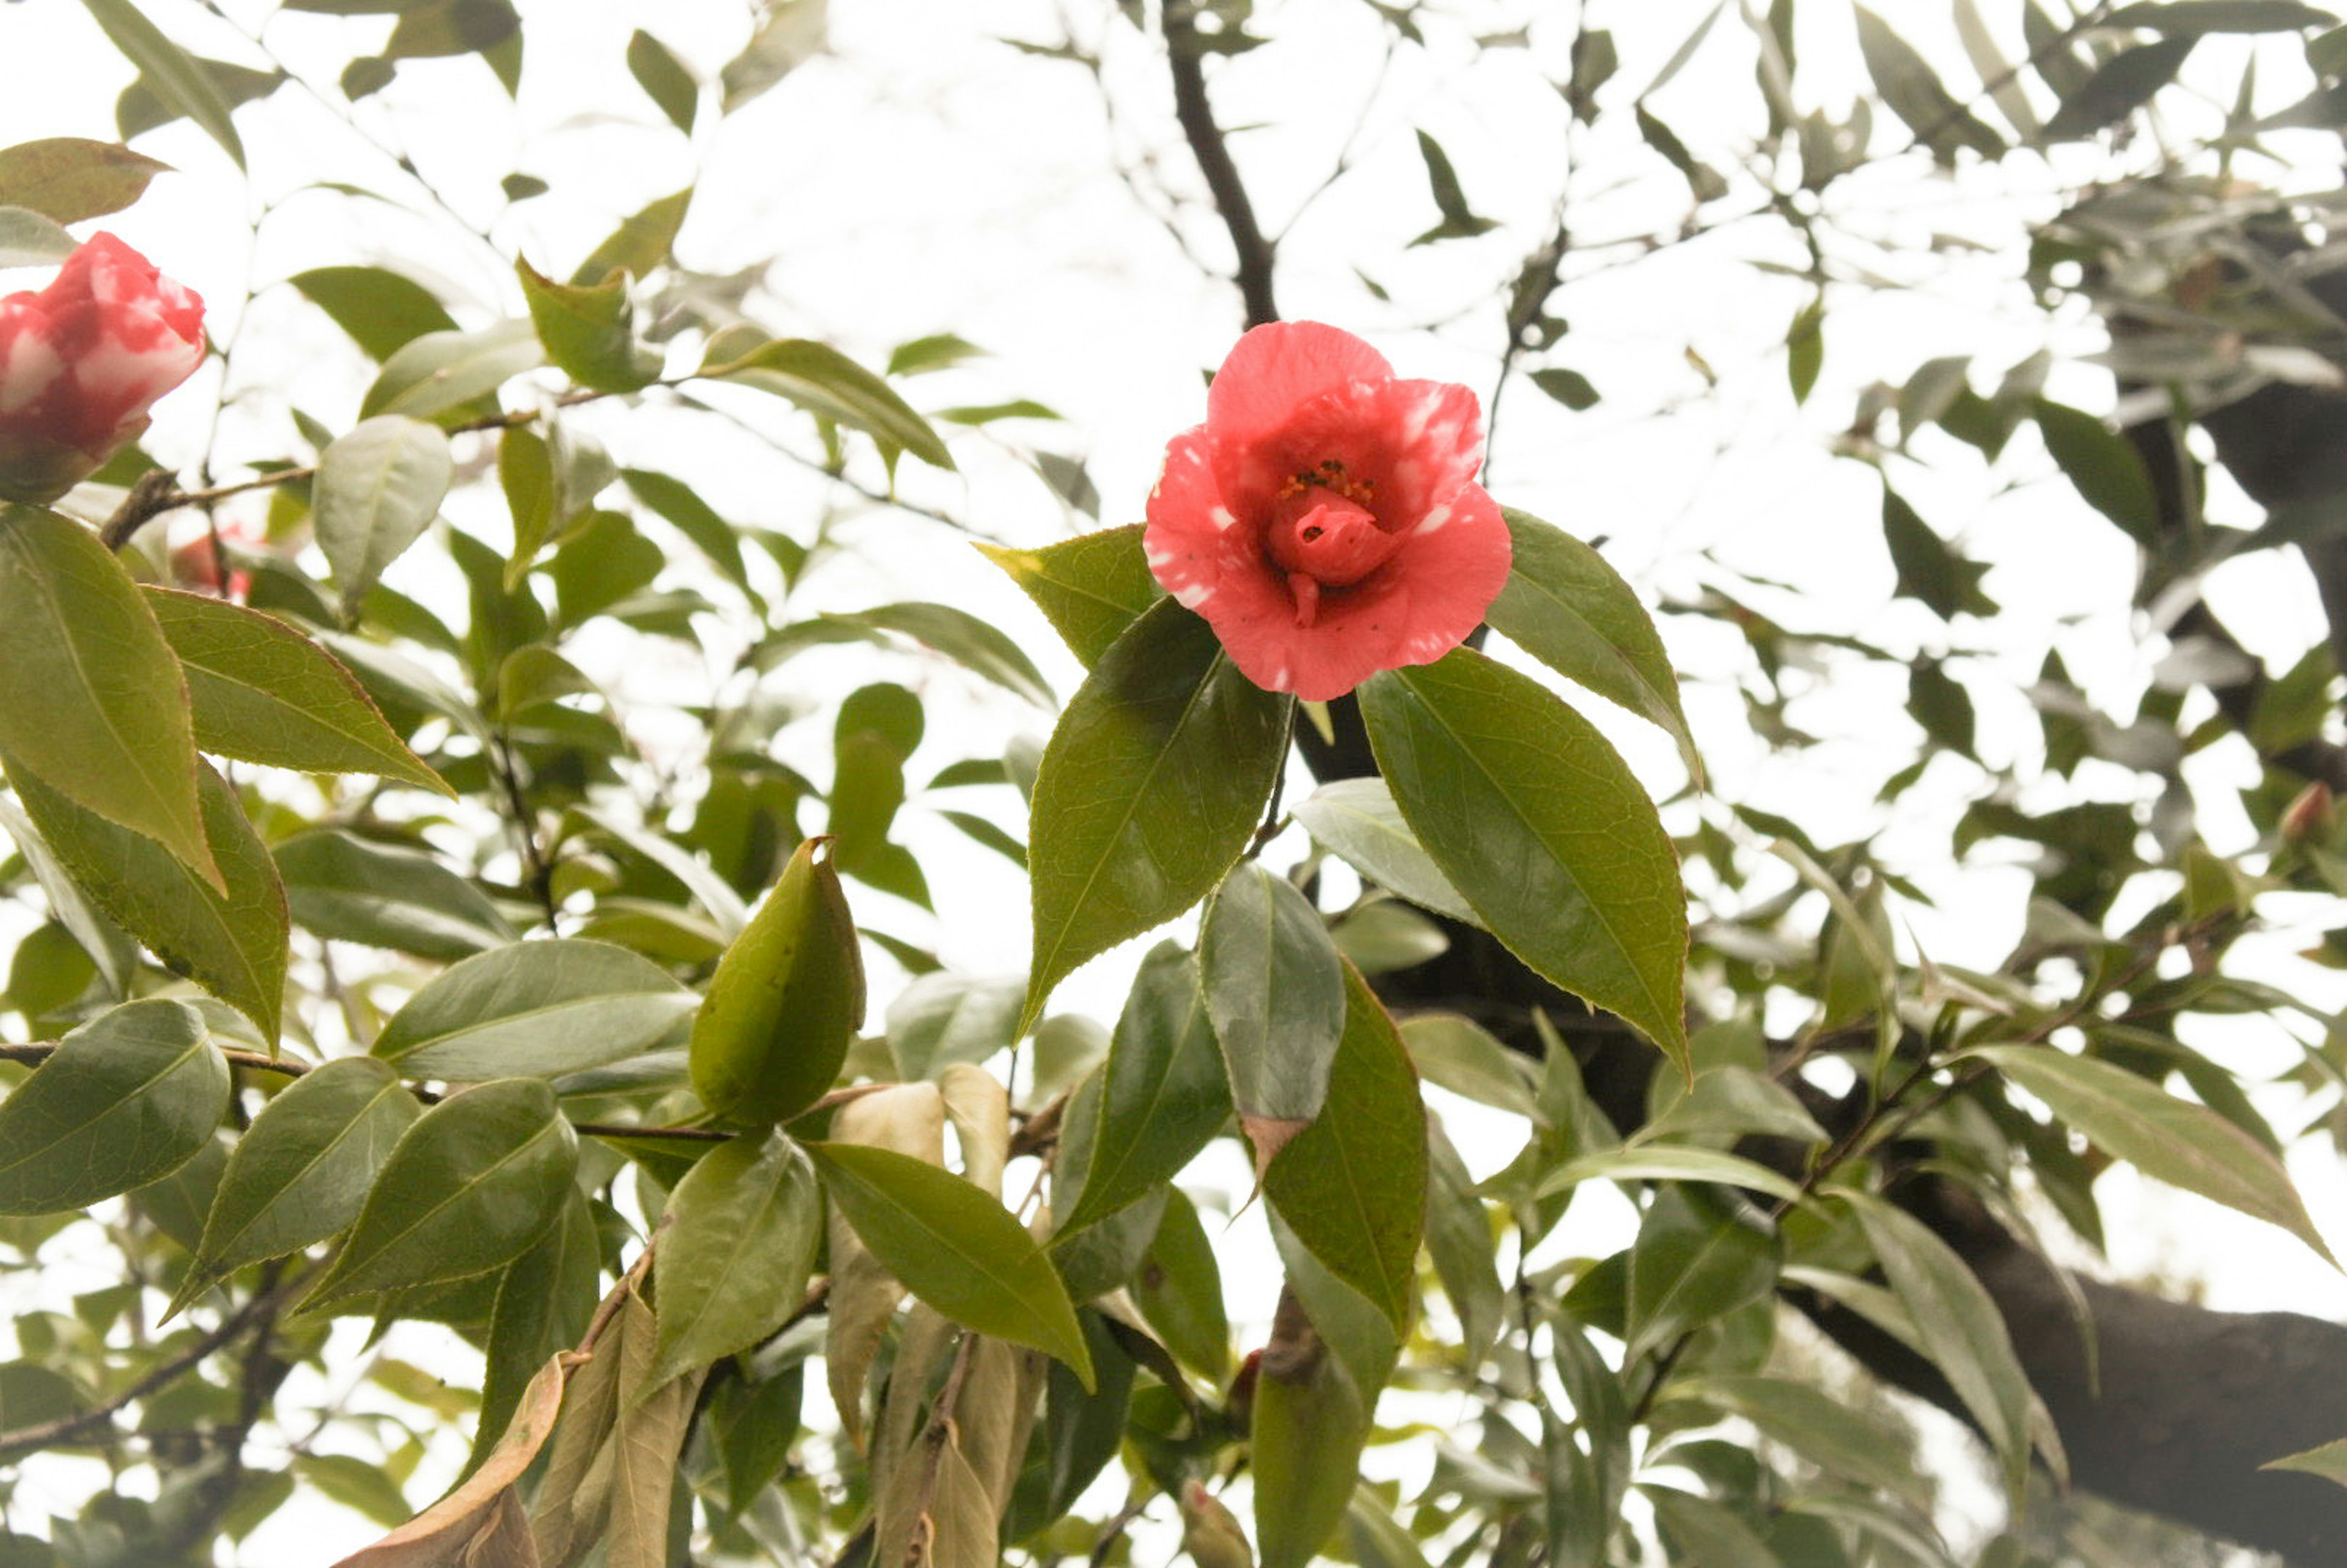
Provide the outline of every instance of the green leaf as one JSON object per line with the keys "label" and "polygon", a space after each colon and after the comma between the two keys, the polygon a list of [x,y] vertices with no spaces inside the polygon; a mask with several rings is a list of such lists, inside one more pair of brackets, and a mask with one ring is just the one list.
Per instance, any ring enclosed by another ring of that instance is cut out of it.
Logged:
{"label": "green leaf", "polygon": [[1925,1349],[2001,1458],[2007,1492],[2018,1509],[2027,1483],[2034,1398],[1995,1304],[1958,1255],[1918,1220],[1871,1194],[1839,1189],[1834,1195],[1853,1208],[1890,1284],[1910,1313]]}
{"label": "green leaf", "polygon": [[700,99],[700,84],[677,56],[657,38],[640,28],[631,35],[625,56],[631,76],[676,128],[689,136],[693,128]]}
{"label": "green leaf", "polygon": [[1629,1257],[1624,1358],[1634,1360],[1666,1347],[1672,1341],[1769,1294],[1775,1286],[1781,1245],[1778,1239],[1677,1188],[1664,1187],[1649,1204]]}
{"label": "green leaf", "polygon": [[226,1060],[211,1046],[201,1015],[182,1001],[149,998],[114,1008],[63,1037],[53,1054],[0,1103],[0,1215],[46,1214],[78,1209],[169,1175],[208,1145],[227,1108],[231,1079]]}
{"label": "green leaf", "polygon": [[[0,833],[7,835],[48,903],[51,917],[80,949],[107,987],[108,996],[117,999],[128,996],[130,980],[140,962],[137,942],[96,907],[24,814],[4,797],[0,797]],[[12,958],[8,984],[12,1001],[30,1018],[43,1015],[73,1001],[87,984],[87,978],[73,979],[68,954],[52,964],[43,946],[46,938],[36,929]]]}
{"label": "green leaf", "polygon": [[1320,844],[1330,849],[1376,883],[1416,904],[1467,924],[1480,926],[1481,920],[1418,842],[1382,777],[1369,776],[1327,782],[1293,807],[1293,815]]}
{"label": "green leaf", "polygon": [[986,351],[957,334],[947,333],[928,335],[901,343],[892,352],[886,371],[890,377],[919,374],[949,367],[972,358],[985,356]]}
{"label": "green leaf", "polygon": [[2126,50],[2101,62],[2084,83],[2066,96],[2041,133],[2041,140],[2049,142],[2086,138],[2116,122],[2149,102],[2159,91],[2175,80],[2185,61],[2198,45],[2201,33],[2195,31]]}
{"label": "green leaf", "polygon": [[1361,706],[1378,763],[1419,841],[1505,945],[1549,980],[1639,1027],[1686,1071],[1683,990],[1687,927],[1675,852],[1644,790],[1597,730],[1530,679],[1461,647],[1434,664],[1380,672],[1360,689]]}
{"label": "green leaf", "polygon": [[149,586],[146,600],[182,667],[189,690],[194,740],[200,751],[310,773],[364,773],[454,795],[454,790],[402,742],[354,675],[328,651],[276,618],[205,596]]}
{"label": "green leaf", "polygon": [[1480,1365],[1497,1342],[1509,1304],[1506,1290],[1501,1280],[1490,1216],[1477,1185],[1451,1142],[1430,1118],[1428,1142],[1430,1184],[1425,1244],[1440,1286],[1460,1324],[1460,1344],[1471,1365]]}
{"label": "green leaf", "polygon": [[530,320],[505,321],[480,332],[435,331],[411,339],[389,356],[361,403],[362,417],[395,415],[430,420],[493,393],[511,378],[545,364],[544,351]]}
{"label": "green leaf", "polygon": [[948,605],[924,602],[901,602],[824,618],[827,620],[903,634],[951,659],[1013,693],[1048,710],[1057,702],[1049,683],[1026,652],[1000,630],[971,614]]}
{"label": "green leaf", "polygon": [[347,621],[386,568],[420,537],[436,515],[452,480],[453,463],[446,433],[418,419],[391,413],[365,420],[330,445],[321,456],[312,492],[316,540],[339,584],[342,612]]}
{"label": "green leaf", "polygon": [[1578,412],[1593,407],[1602,399],[1598,391],[1584,374],[1566,367],[1553,366],[1530,372],[1531,379],[1542,393],[1569,409]]}
{"label": "green leaf", "polygon": [[554,528],[558,500],[558,484],[552,448],[546,439],[525,425],[516,425],[502,432],[498,439],[497,470],[500,487],[513,524],[514,544],[502,579],[507,593],[516,592]]}
{"label": "green leaf", "polygon": [[62,261],[78,249],[78,242],[70,232],[46,216],[23,209],[0,205],[0,266],[14,267],[49,266]]}
{"label": "green leaf", "polygon": [[1487,613],[1491,625],[1558,673],[1663,728],[1675,738],[1692,778],[1702,779],[1701,764],[1679,698],[1676,678],[1655,627],[1627,582],[1589,545],[1523,512],[1503,507],[1513,546],[1513,562],[1508,582]]}
{"label": "green leaf", "polygon": [[888,1007],[886,1022],[888,1050],[901,1081],[911,1082],[936,1078],[945,1068],[957,1062],[976,1064],[1013,1045],[1024,984],[1014,979],[977,979],[942,971],[917,978]]}
{"label": "green leaf", "polygon": [[1040,1350],[1071,1366],[1088,1390],[1094,1387],[1092,1366],[1072,1306],[1056,1271],[1020,1224],[990,1194],[963,1179],[892,1149],[817,1143],[806,1148],[823,1172],[825,1187],[858,1238],[896,1278],[935,1310],[978,1332]]}
{"label": "green leaf", "polygon": [[1632,104],[1635,122],[1642,139],[1686,179],[1692,197],[1698,205],[1718,200],[1729,190],[1724,178],[1717,171],[1696,159],[1675,130],[1655,115],[1642,99]]}
{"label": "green leaf", "polygon": [[1533,1093],[1535,1076],[1532,1064],[1464,1016],[1440,1012],[1417,1014],[1401,1022],[1401,1034],[1417,1072],[1426,1081],[1477,1102],[1537,1121],[1542,1118]]}
{"label": "green leaf", "polygon": [[1788,374],[1790,391],[1797,405],[1805,404],[1821,370],[1825,350],[1823,332],[1824,303],[1822,292],[1797,312],[1787,333]]}
{"label": "green leaf", "polygon": [[1484,233],[1498,226],[1497,221],[1474,213],[1469,206],[1456,173],[1446,153],[1436,140],[1422,129],[1416,136],[1428,175],[1430,192],[1440,217],[1438,224],[1410,241],[1415,246],[1453,238],[1467,238]]}
{"label": "green leaf", "polygon": [[368,1057],[348,1057],[329,1061],[293,1081],[268,1102],[236,1143],[209,1211],[194,1261],[173,1305],[181,1308],[213,1283],[249,1265],[288,1255],[334,1235],[357,1217],[370,1187],[397,1139],[423,1112],[392,1068]]}
{"label": "green leaf", "polygon": [[551,1358],[578,1343],[591,1322],[600,1293],[601,1246],[593,1213],[585,1196],[575,1190],[566,1198],[560,1218],[528,1249],[503,1266],[490,1310],[479,1417],[467,1473],[483,1466],[523,1405],[528,1387]]}
{"label": "green leaf", "polygon": [[1642,1483],[1639,1489],[1652,1503],[1661,1532],[1674,1553],[1674,1560],[1700,1564],[1702,1568],[1782,1568],[1781,1561],[1737,1513],[1717,1503],[1672,1487]]}
{"label": "green leaf", "polygon": [[2288,1231],[2338,1267],[2280,1161],[2253,1136],[2212,1109],[2171,1096],[2155,1083],[2108,1062],[2041,1048],[1993,1045],[1968,1053],[1992,1062],[2008,1079],[2046,1104],[2054,1113],[2108,1153],[2152,1176]]}
{"label": "green leaf", "polygon": [[1979,586],[1987,567],[1966,559],[1941,538],[1904,498],[1886,487],[1883,496],[1881,518],[1886,545],[1897,576],[1895,593],[1917,600],[1945,620],[1961,612],[1983,617],[1994,613],[1998,606]]}
{"label": "green leaf", "polygon": [[2112,27],[2142,27],[2173,36],[2196,36],[2209,33],[2275,33],[2336,26],[2340,18],[2329,11],[2290,0],[2141,0],[2123,6],[2101,21],[2101,26]]}
{"label": "green leaf", "polygon": [[1214,1250],[1191,1200],[1177,1188],[1167,1188],[1168,1200],[1140,1270],[1131,1286],[1133,1296],[1145,1321],[1171,1352],[1184,1364],[1219,1384],[1230,1376],[1230,1333]]}
{"label": "green leaf", "polygon": [[764,902],[720,961],[693,1026],[690,1054],[692,1082],[704,1105],[718,1118],[741,1124],[779,1122],[798,1114],[832,1086],[866,1009],[865,980],[854,922],[842,890],[824,838],[802,843]]}
{"label": "green leaf", "polygon": [[1164,595],[1150,571],[1141,548],[1144,525],[1135,524],[1088,534],[1039,549],[1020,549],[980,542],[975,547],[1009,575],[1040,608],[1081,664],[1091,669],[1126,629]]}
{"label": "green leaf", "polygon": [[401,1133],[372,1186],[347,1242],[301,1306],[305,1314],[355,1296],[466,1278],[499,1266],[529,1247],[559,1219],[571,1187],[579,1154],[576,1138],[546,1081],[529,1079],[504,1079],[466,1089],[430,1109]]}
{"label": "green leaf", "polygon": [[1380,1310],[1399,1335],[1409,1319],[1415,1297],[1414,1266],[1423,1227],[1428,1176],[1426,1129],[1417,1079],[1394,1023],[1357,970],[1345,968],[1345,1030],[1327,1079],[1326,1103],[1316,1120],[1288,1141],[1264,1173],[1264,1191],[1270,1203],[1319,1264]]}
{"label": "green leaf", "polygon": [[331,1501],[362,1515],[381,1529],[394,1529],[405,1522],[414,1512],[397,1481],[381,1467],[354,1455],[339,1453],[298,1453],[291,1460],[291,1470],[300,1480]]}
{"label": "green leaf", "polygon": [[140,71],[142,79],[159,97],[190,118],[226,150],[241,170],[245,165],[245,155],[228,105],[213,80],[200,67],[147,18],[134,0],[84,0],[84,5],[119,52]]}
{"label": "green leaf", "polygon": [[1072,1203],[1055,1185],[1054,1208],[1060,1235],[1071,1235],[1164,1186],[1220,1130],[1229,1115],[1231,1098],[1191,957],[1175,944],[1163,943],[1145,957],[1117,1023],[1095,1095],[1071,1100],[1069,1113],[1093,1112],[1085,1126],[1064,1128],[1060,1172]]}
{"label": "green leaf", "polygon": [[1885,105],[1932,150],[1942,164],[1952,164],[1956,149],[1968,147],[1985,159],[1996,159],[2006,150],[2003,139],[1951,93],[1920,54],[1871,11],[1854,6],[1862,56]]}
{"label": "green leaf", "polygon": [[136,201],[156,174],[169,171],[171,167],[118,144],[60,136],[27,142],[0,150],[0,205],[35,211],[65,225],[118,211]]}
{"label": "green leaf", "polygon": [[251,1018],[271,1043],[278,1039],[287,963],[288,906],[275,864],[246,818],[235,791],[208,766],[200,765],[200,794],[210,845],[227,890],[223,894],[156,842],[82,809],[28,773],[11,767],[10,782],[49,847],[91,899],[174,971],[189,977]]}
{"label": "green leaf", "polygon": [[694,194],[691,187],[654,200],[629,218],[590,254],[569,281],[575,285],[598,283],[617,269],[641,279],[667,261]]}
{"label": "green leaf", "polygon": [[[127,141],[186,117],[187,111],[142,75],[123,88],[115,102],[114,118],[118,135]],[[212,82],[221,101],[231,110],[248,102],[265,97],[290,78],[282,69],[261,70],[192,55],[189,62]]]}
{"label": "green leaf", "polygon": [[1904,1499],[1920,1510],[1929,1511],[1932,1488],[1910,1460],[1908,1432],[1871,1409],[1850,1404],[1813,1386],[1778,1377],[1717,1374],[1681,1381],[1669,1386],[1665,1400],[1691,1399],[1748,1420],[1768,1437],[1784,1444],[1829,1471],[1884,1495]]}
{"label": "green leaf", "polygon": [[14,506],[0,510],[0,753],[83,808],[156,840],[220,891],[223,886],[204,833],[185,678],[149,606],[120,565],[89,530],[42,508]]}
{"label": "green leaf", "polygon": [[1081,963],[1184,912],[1219,883],[1243,849],[1283,759],[1282,702],[1236,671],[1206,622],[1167,600],[1145,613],[1112,646],[1071,700],[1045,750],[1034,792],[1030,857],[1033,894],[1035,948],[1022,1030],[1039,1015],[1053,986]]}
{"label": "green leaf", "polygon": [[414,280],[385,268],[371,266],[335,266],[308,270],[286,281],[320,308],[374,360],[383,363],[409,343],[430,333],[456,333],[456,324],[436,295]]}
{"label": "green leaf", "polygon": [[702,366],[698,374],[747,385],[781,396],[813,413],[860,429],[886,444],[903,448],[936,466],[951,471],[955,462],[928,422],[880,378],[826,344],[805,339],[774,339],[739,356]]}
{"label": "green leaf", "polygon": [[371,1055],[394,1065],[404,1077],[463,1083],[506,1076],[555,1077],[639,1055],[672,1034],[698,1000],[660,967],[621,948],[593,940],[559,938],[503,946],[465,959],[423,987],[388,1022],[371,1048]]}
{"label": "green leaf", "polygon": [[1348,999],[1345,967],[1317,909],[1290,882],[1253,861],[1243,861],[1226,876],[1207,909],[1201,929],[1198,971],[1206,1010],[1228,1076],[1231,1100],[1257,1150],[1259,1167],[1289,1134],[1321,1113],[1334,1060],[1347,1033]]}
{"label": "green leaf", "polygon": [[1540,1183],[1539,1194],[1545,1196],[1591,1179],[1702,1182],[1742,1186],[1790,1203],[1799,1200],[1800,1188],[1782,1175],[1741,1156],[1708,1148],[1649,1143],[1600,1151],[1579,1156],[1547,1174]]}
{"label": "green leaf", "polygon": [[783,1326],[800,1307],[825,1219],[813,1165],[795,1143],[779,1131],[743,1135],[702,1156],[669,1198],[656,1278],[659,1331],[657,1359],[650,1381],[654,1385],[753,1346]]}
{"label": "green leaf", "polygon": [[2033,405],[2039,429],[2051,456],[2085,500],[2140,543],[2149,546],[2157,543],[2160,523],[2156,494],[2140,457],[2127,440],[2083,410],[2041,399]]}
{"label": "green leaf", "polygon": [[729,115],[777,85],[786,75],[825,48],[827,0],[777,0],[764,8],[764,18],[747,46],[722,69],[723,112]]}
{"label": "green leaf", "polygon": [[2347,1438],[2266,1462],[2259,1468],[2268,1471],[2293,1471],[2316,1475],[2342,1486],[2347,1486]]}
{"label": "green leaf", "polygon": [[397,949],[426,958],[456,959],[515,940],[515,934],[494,906],[473,884],[421,853],[376,844],[339,829],[316,829],[300,834],[278,845],[276,858],[294,921],[319,937]]}
{"label": "green leaf", "polygon": [[1394,1363],[1399,1344],[1379,1309],[1328,1274],[1275,1214],[1272,1231],[1288,1271],[1288,1293],[1283,1296],[1259,1368],[1250,1438],[1252,1465],[1255,1474],[1255,1518],[1264,1568],[1302,1568],[1322,1550],[1341,1522],[1355,1489],[1359,1455],[1370,1432],[1378,1396]]}
{"label": "green leaf", "polygon": [[636,391],[656,379],[661,367],[659,355],[635,342],[627,272],[617,269],[593,284],[561,284],[543,275],[523,260],[516,265],[537,333],[549,362],[579,386],[607,392]]}

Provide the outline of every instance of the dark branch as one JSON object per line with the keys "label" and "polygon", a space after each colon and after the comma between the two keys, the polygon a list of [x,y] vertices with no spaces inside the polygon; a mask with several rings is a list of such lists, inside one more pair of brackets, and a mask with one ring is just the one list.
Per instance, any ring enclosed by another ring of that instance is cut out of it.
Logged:
{"label": "dark branch", "polygon": [[1163,21],[1178,120],[1237,253],[1235,277],[1250,328],[1280,320],[1273,288],[1275,246],[1262,231],[1243,180],[1230,155],[1222,128],[1214,118],[1205,87],[1203,62],[1208,45],[1195,26],[1195,0],[1166,0]]}

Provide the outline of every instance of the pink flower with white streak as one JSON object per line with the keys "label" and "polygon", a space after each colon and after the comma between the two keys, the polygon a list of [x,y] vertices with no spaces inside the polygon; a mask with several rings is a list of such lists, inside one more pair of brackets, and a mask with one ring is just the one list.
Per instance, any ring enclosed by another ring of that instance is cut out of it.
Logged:
{"label": "pink flower with white streak", "polygon": [[193,374],[204,359],[203,304],[197,293],[164,276],[138,252],[109,233],[98,233],[76,250],[46,289],[0,297],[0,497],[36,503],[52,499],[100,466],[114,451],[147,429],[150,405]]}
{"label": "pink flower with white streak", "polygon": [[1211,624],[1236,668],[1260,687],[1323,702],[1343,695],[1379,671],[1440,660],[1471,632],[1505,583],[1512,561],[1510,534],[1497,505],[1475,480],[1483,449],[1478,399],[1465,385],[1397,378],[1387,360],[1359,337],[1317,323],[1260,325],[1243,335],[1208,390],[1206,421],[1171,441],[1161,478],[1148,503],[1143,551],[1157,582]]}

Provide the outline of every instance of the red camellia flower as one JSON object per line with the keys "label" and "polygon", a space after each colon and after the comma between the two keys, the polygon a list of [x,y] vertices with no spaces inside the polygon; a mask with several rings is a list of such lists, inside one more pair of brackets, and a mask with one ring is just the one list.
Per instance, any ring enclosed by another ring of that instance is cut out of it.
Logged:
{"label": "red camellia flower", "polygon": [[142,255],[109,233],[99,233],[76,250],[46,289],[0,297],[0,497],[35,501],[52,499],[100,466],[114,451],[146,430],[150,405],[190,376],[204,358],[201,300],[193,292],[159,273]]}
{"label": "red camellia flower", "polygon": [[1174,438],[1148,507],[1143,551],[1153,576],[1177,600],[1209,621],[1237,668],[1259,686],[1317,701],[1341,696],[1380,670],[1434,661],[1467,638],[1506,582],[1512,551],[1500,508],[1474,480],[1483,447],[1478,399],[1462,384],[1396,379],[1389,362],[1361,339],[1318,323],[1280,323],[1253,328],[1232,350],[1209,388],[1206,423]]}

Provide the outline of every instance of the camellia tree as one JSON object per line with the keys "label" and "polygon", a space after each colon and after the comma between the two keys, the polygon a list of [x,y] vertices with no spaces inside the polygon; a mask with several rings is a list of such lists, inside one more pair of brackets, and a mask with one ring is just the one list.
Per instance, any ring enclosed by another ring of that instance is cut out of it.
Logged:
{"label": "camellia tree", "polygon": [[[910,320],[881,374],[678,246],[695,192],[654,200],[566,266],[469,226],[375,116],[422,72],[444,122],[579,66],[570,14],[489,0],[84,1],[129,70],[112,139],[45,133],[0,149],[0,260],[32,282],[0,302],[0,884],[9,892],[0,1217],[15,1312],[0,1375],[0,1563],[428,1565],[1143,1562],[1783,1568],[2209,1561],[2212,1537],[2315,1568],[2347,1548],[2347,1329],[2291,1312],[2221,1313],[2098,1269],[2097,1175],[2118,1163],[2330,1253],[2282,1163],[2336,1135],[2347,1040],[2316,999],[2336,936],[2278,968],[2260,921],[2347,896],[2340,630],[2280,662],[2219,613],[2226,574],[2289,559],[2347,629],[2337,176],[2299,190],[2288,157],[2347,118],[2347,28],[2295,0],[1972,4],[1927,25],[1832,2],[1520,15],[1474,5],[1139,0],[1024,18],[1002,80],[1154,125],[1149,157],[1112,170],[1203,264],[1229,330],[1150,493],[1104,500],[1082,463],[1004,436],[1038,402],[922,408],[973,345]],[[1836,445],[1911,631],[1882,636],[1715,560],[1658,625],[1595,539],[1505,503],[1558,490],[1537,459],[1490,474],[1495,433],[1601,404],[1563,315],[1579,292],[1741,236],[1711,284],[1767,302],[1768,355],[1741,374],[1674,345],[1659,415],[1761,380],[1796,409],[1905,254],[2011,261],[2048,350],[2099,355],[2116,404],[2056,400],[2079,367],[2028,353],[1977,390],[1970,360],[1868,340]],[[1404,179],[1348,138],[1300,185],[1354,218],[1267,232],[1255,152],[1230,129],[1361,64],[1362,126],[1430,60],[1551,114],[1563,171],[1504,220],[1477,210],[1501,174],[1406,128]],[[168,136],[232,169],[304,103],[349,142],[260,209],[327,256],[207,303],[119,238],[165,166],[130,144]],[[2142,670],[2077,676],[1922,507],[2055,474],[2067,519],[2126,539],[2110,620]],[[634,136],[714,142],[820,72],[820,0],[774,0],[698,65],[651,18],[623,44]],[[933,597],[841,607],[830,569],[910,551],[841,526],[850,507],[906,530],[961,527],[941,477],[979,456],[1035,474],[1033,522],[961,552]],[[1881,830],[1803,818],[1704,770],[1699,741],[1823,776],[1818,671],[1874,692]],[[958,880],[1022,871],[1032,895],[1026,975],[960,973],[904,929]],[[1942,890],[2026,845],[2010,951],[1960,968],[1914,942],[1919,823]],[[389,202],[497,255],[498,316],[360,221]],[[1882,234],[1883,190],[1985,191],[2004,247]],[[815,498],[771,527],[725,499],[744,435]],[[1430,374],[1430,321],[1493,346],[1476,386]],[[971,608],[1006,573],[1065,651]],[[1628,190],[1662,221],[1593,244],[1584,210]],[[1643,783],[1614,742],[1650,729],[1684,775]],[[1062,996],[1080,968],[1164,929],[1105,989]],[[2002,645],[2045,648],[2024,701],[1993,685]],[[167,466],[141,444],[164,398],[195,439]],[[41,67],[43,19],[9,15],[5,71]],[[1947,1453],[1977,1439],[1992,1487],[1942,1489]],[[1381,339],[1280,312],[1299,266],[1316,307]],[[1675,671],[1692,643],[1731,651],[1709,688]],[[973,717],[1057,711],[1040,746]],[[1960,1419],[1920,1440],[1894,1387]],[[313,404],[307,354],[363,391]],[[2247,1081],[2243,1026],[2290,1056]],[[571,194],[517,168],[508,205]],[[1702,77],[1707,112],[1680,117],[1666,89]],[[381,1539],[322,1548],[355,1510]]]}

